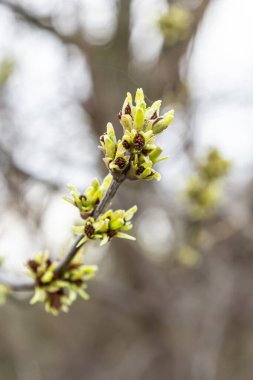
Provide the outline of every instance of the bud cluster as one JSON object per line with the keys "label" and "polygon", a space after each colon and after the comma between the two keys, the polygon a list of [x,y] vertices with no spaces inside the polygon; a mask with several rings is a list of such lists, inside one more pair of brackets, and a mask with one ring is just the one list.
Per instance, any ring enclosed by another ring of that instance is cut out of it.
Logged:
{"label": "bud cluster", "polygon": [[[156,143],[156,135],[162,132],[173,121],[174,111],[169,111],[160,117],[159,112],[162,101],[156,101],[148,108],[145,102],[142,89],[137,89],[134,106],[130,92],[128,93],[118,117],[123,128],[123,139],[117,140],[114,129],[111,123],[107,124],[106,133],[100,137],[101,149],[105,156],[104,161],[109,170],[109,174],[105,178],[101,184],[99,180],[94,179],[89,187],[82,193],[77,190],[75,186],[69,185],[71,197],[64,197],[64,199],[78,209],[82,220],[81,225],[73,226],[73,232],[80,236],[66,255],[62,263],[51,259],[46,251],[40,253],[34,258],[27,262],[28,273],[34,280],[35,293],[31,301],[32,304],[39,302],[44,303],[46,311],[56,315],[61,311],[66,312],[78,295],[87,300],[89,297],[86,291],[86,282],[94,277],[98,267],[83,265],[80,247],[88,240],[100,240],[100,245],[104,245],[114,237],[136,240],[125,232],[133,227],[131,220],[138,209],[136,205],[126,211],[121,209],[115,211],[111,209],[104,211],[114,195],[119,186],[126,177],[132,179],[160,179],[160,175],[153,169],[153,165],[167,157],[160,157],[162,150]],[[4,301],[6,294],[11,290],[6,286],[0,284],[0,303]]]}
{"label": "bud cluster", "polygon": [[214,149],[210,150],[206,158],[202,164],[200,164],[199,168],[199,172],[201,177],[206,180],[213,181],[217,180],[227,174],[227,173],[231,166],[231,163],[227,160],[225,160],[217,149]]}
{"label": "bud cluster", "polygon": [[79,253],[68,265],[63,273],[57,273],[55,270],[59,262],[50,260],[48,252],[40,252],[34,259],[27,261],[28,274],[35,280],[35,292],[30,304],[38,302],[44,303],[46,311],[56,315],[61,311],[67,312],[70,305],[74,302],[78,295],[82,297],[83,299],[88,300],[89,296],[86,290],[87,287],[86,282],[94,277],[97,267],[93,265],[88,266],[82,264],[82,255]]}
{"label": "bud cluster", "polygon": [[81,193],[77,190],[75,186],[69,184],[68,186],[71,190],[71,195],[73,199],[67,198],[69,197],[64,197],[65,200],[73,205],[79,209],[81,217],[84,219],[88,218],[93,212],[95,208],[102,198],[104,194],[107,190],[110,184],[111,184],[112,178],[111,174],[108,174],[104,179],[102,183],[96,178],[92,181],[91,186],[86,189],[85,192]]}
{"label": "bud cluster", "polygon": [[172,47],[182,42],[189,37],[190,32],[191,33],[193,22],[193,16],[192,12],[185,7],[175,4],[171,4],[168,12],[163,15],[162,16],[159,21],[159,26],[164,36],[165,43],[168,47]]}
{"label": "bud cluster", "polygon": [[104,245],[113,237],[123,238],[131,240],[135,240],[135,238],[121,231],[126,231],[130,230],[133,226],[131,220],[133,216],[137,210],[137,206],[134,206],[126,211],[120,209],[115,211],[109,210],[95,219],[92,216],[86,219],[81,226],[74,226],[72,231],[76,234],[84,235],[80,241],[78,246],[80,246],[84,243],[89,240],[101,240],[100,245]]}
{"label": "bud cluster", "polygon": [[100,137],[101,149],[105,155],[104,162],[112,174],[124,171],[125,167],[129,167],[127,177],[131,179],[145,179],[149,180],[154,179],[160,180],[160,174],[153,169],[153,165],[162,160],[168,157],[160,157],[162,150],[155,142],[155,136],[167,128],[169,124],[173,121],[175,111],[171,110],[160,117],[159,112],[161,105],[161,100],[155,102],[148,108],[145,102],[142,89],[138,89],[135,98],[135,106],[133,103],[131,94],[128,92],[122,108],[118,116],[124,132],[122,139],[118,140],[116,138],[114,129],[111,123],[107,123],[107,130],[105,134]]}
{"label": "bud cluster", "polygon": [[230,167],[230,162],[224,159],[217,149],[212,149],[204,160],[199,166],[196,175],[189,180],[186,191],[186,197],[190,203],[191,209],[191,215],[196,219],[202,219],[209,215],[212,210],[216,205],[219,198],[219,181],[228,171]]}

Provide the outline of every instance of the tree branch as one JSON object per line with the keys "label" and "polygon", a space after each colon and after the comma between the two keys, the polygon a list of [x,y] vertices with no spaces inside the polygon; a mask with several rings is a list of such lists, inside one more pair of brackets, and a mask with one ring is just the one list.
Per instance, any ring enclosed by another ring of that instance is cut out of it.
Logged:
{"label": "tree branch", "polygon": [[[98,205],[94,211],[92,216],[96,219],[98,218],[98,217],[104,210],[111,201],[122,183],[126,178],[126,175],[130,167],[133,158],[131,155],[129,162],[129,163],[125,169],[120,175],[116,176],[114,176],[112,181],[109,187]],[[81,247],[77,247],[79,242],[80,242],[84,235],[80,235],[76,240],[63,260],[56,269],[55,272],[57,274],[61,274],[65,270],[67,266],[74,257]]]}
{"label": "tree branch", "polygon": [[[94,211],[93,214],[94,219],[97,219],[112,200],[120,186],[126,178],[127,173],[130,167],[133,156],[131,156],[128,164],[124,171],[118,175],[113,177],[112,181],[106,192]],[[63,273],[68,265],[75,256],[79,250],[82,246],[82,245],[78,247],[78,243],[80,242],[84,235],[80,235],[76,240],[69,250],[65,257],[60,263],[56,269],[55,274],[59,275]],[[12,291],[30,291],[34,289],[35,285],[34,283],[16,283],[8,279],[2,274],[0,274],[0,283],[1,283],[11,288]]]}
{"label": "tree branch", "polygon": [[61,33],[54,27],[53,23],[53,19],[51,16],[45,17],[40,16],[31,11],[27,8],[20,5],[7,0],[0,0],[0,4],[8,8],[17,16],[22,20],[26,22],[32,26],[40,29],[50,33],[61,41],[65,44],[74,44],[79,47],[82,51],[86,51],[90,45],[86,41],[83,36],[81,28],[79,27],[77,31],[70,35],[65,35]]}
{"label": "tree branch", "polygon": [[[107,191],[99,204],[95,210],[93,216],[95,219],[102,213],[105,208],[110,202],[114,196],[117,191],[117,190],[124,179],[120,182],[114,178],[111,183]],[[65,257],[56,269],[54,273],[59,274],[63,273],[66,268],[71,261],[82,246],[77,247],[79,243],[82,239],[84,235],[80,235],[76,240]]]}

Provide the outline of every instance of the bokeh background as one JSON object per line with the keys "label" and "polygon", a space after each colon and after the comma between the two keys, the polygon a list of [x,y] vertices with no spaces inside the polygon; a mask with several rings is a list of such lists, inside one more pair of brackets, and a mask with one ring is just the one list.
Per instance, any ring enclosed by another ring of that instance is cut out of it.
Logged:
{"label": "bokeh background", "polygon": [[[57,257],[71,237],[70,227],[77,219],[77,212],[61,198],[67,193],[66,184],[73,183],[81,190],[88,186],[94,176],[102,178],[106,172],[97,148],[99,135],[103,133],[107,122],[112,121],[120,137],[121,129],[116,116],[127,92],[142,86],[149,102],[162,98],[164,110],[175,108],[175,121],[161,137],[160,143],[170,158],[158,167],[163,179],[158,183],[126,182],[119,191],[113,205],[126,208],[136,203],[139,207],[134,230],[138,242],[113,241],[103,249],[94,244],[86,245],[86,263],[97,263],[100,269],[96,279],[89,283],[90,302],[77,301],[68,313],[56,317],[46,314],[41,306],[29,306],[29,293],[11,297],[8,303],[0,308],[0,380],[185,380],[253,380],[253,198],[252,194],[253,140],[253,45],[252,0],[186,0],[182,1],[150,0],[19,0],[0,0],[0,255],[5,258],[1,273],[17,281],[22,280],[25,260],[46,247]],[[210,147],[216,147],[233,164],[229,174],[220,184],[221,198],[212,214],[197,220],[190,217],[185,192],[189,179]]]}

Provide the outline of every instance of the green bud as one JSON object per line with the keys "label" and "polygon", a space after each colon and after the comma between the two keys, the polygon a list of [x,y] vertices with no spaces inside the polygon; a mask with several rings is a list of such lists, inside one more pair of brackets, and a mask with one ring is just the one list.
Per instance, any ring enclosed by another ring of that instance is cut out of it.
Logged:
{"label": "green bud", "polygon": [[118,158],[116,157],[120,156],[124,155],[125,151],[125,149],[123,145],[121,140],[119,140],[117,146],[116,155],[115,153],[115,158]]}
{"label": "green bud", "polygon": [[114,143],[116,143],[116,138],[114,128],[112,124],[113,123],[107,123],[107,134]]}
{"label": "green bud", "polygon": [[158,100],[154,102],[151,107],[147,110],[146,115],[145,115],[147,119],[153,118],[154,119],[158,117],[159,116],[159,112],[161,105],[161,100]]}
{"label": "green bud", "polygon": [[[43,252],[36,256],[35,260],[29,260],[28,267],[35,275],[35,284],[36,284],[34,296],[30,302],[33,304],[37,302],[44,302],[45,310],[57,316],[60,311],[64,312],[68,311],[68,307],[75,301],[78,295],[88,300],[88,294],[85,292],[86,286],[85,282],[93,278],[97,269],[97,266],[86,266],[82,264],[83,256],[84,255],[79,252],[72,260],[65,269],[63,273],[58,273],[56,278],[54,275],[54,271],[57,265],[57,261],[53,262],[48,257],[48,253]],[[36,258],[38,267],[36,267],[36,271],[34,272],[34,265],[36,265]]]}
{"label": "green bud", "polygon": [[103,160],[107,168],[109,168],[109,165],[112,160],[110,157],[104,157]]}
{"label": "green bud", "polygon": [[142,108],[138,107],[136,110],[135,119],[134,118],[134,123],[136,130],[141,130],[143,126],[144,122],[144,112]]}
{"label": "green bud", "polygon": [[158,171],[153,170],[152,173],[152,175],[145,179],[150,180],[156,179],[155,180],[159,181],[161,180],[161,176],[160,173],[156,172]]}
{"label": "green bud", "polygon": [[98,179],[96,178],[93,179],[91,184],[93,193],[99,189],[100,185],[100,183]]}
{"label": "green bud", "polygon": [[145,168],[143,172],[139,174],[138,174],[141,179],[146,179],[149,175],[150,177],[150,175],[152,171],[151,167],[146,167],[148,168]]}
{"label": "green bud", "polygon": [[51,282],[54,276],[53,272],[51,271],[47,271],[41,278],[41,282],[46,283],[47,283]]}
{"label": "green bud", "polygon": [[95,265],[88,265],[84,266],[83,264],[82,268],[84,268],[83,273],[83,279],[86,281],[90,280],[94,278],[98,269],[99,268]]}
{"label": "green bud", "polygon": [[35,292],[31,300],[30,299],[30,304],[34,304],[38,302],[44,302],[46,295],[45,291],[43,289],[39,288],[35,288]]}
{"label": "green bud", "polygon": [[110,222],[110,229],[113,230],[117,230],[121,228],[124,224],[124,220],[123,218],[119,218],[115,220]]}
{"label": "green bud", "polygon": [[131,220],[133,216],[137,211],[137,209],[138,209],[136,205],[126,211],[124,217],[125,220],[127,221]]}
{"label": "green bud", "polygon": [[103,237],[100,243],[100,246],[102,246],[106,244],[110,239],[111,238],[107,235],[109,234],[103,234]]}
{"label": "green bud", "polygon": [[104,139],[105,143],[105,148],[106,156],[107,156],[113,159],[115,154],[116,148],[116,144],[107,136],[106,135]]}
{"label": "green bud", "polygon": [[121,117],[120,122],[122,126],[125,130],[127,130],[131,131],[132,127],[132,117],[129,115],[128,114],[126,115],[123,114]]}
{"label": "green bud", "polygon": [[102,194],[103,193],[109,188],[109,187],[112,181],[112,177],[113,178],[111,174],[109,173],[104,179],[101,185]]}
{"label": "green bud", "polygon": [[157,144],[155,148],[156,149],[153,149],[149,155],[150,160],[151,160],[154,164],[162,152],[163,151]]}
{"label": "green bud", "polygon": [[132,141],[130,136],[126,134],[124,134],[122,140],[122,145],[125,150],[129,150],[131,147],[131,145]]}
{"label": "green bud", "polygon": [[89,295],[84,289],[80,288],[77,290],[80,297],[85,300],[89,300],[90,296]]}
{"label": "green bud", "polygon": [[117,232],[116,237],[125,239],[130,240],[136,240],[136,238],[132,236],[125,233],[119,232]]}
{"label": "green bud", "polygon": [[126,107],[127,107],[129,104],[131,108],[132,106],[132,97],[131,93],[127,92],[127,95],[123,104],[122,111],[123,115],[122,116],[124,115]]}
{"label": "green bud", "polygon": [[144,94],[142,88],[138,88],[136,92],[135,98],[135,102],[137,106],[138,105],[143,102],[144,102]]}
{"label": "green bud", "polygon": [[171,110],[169,111],[163,115],[163,119],[165,124],[167,124],[167,127],[174,119],[174,110]]}
{"label": "green bud", "polygon": [[101,219],[93,223],[93,226],[95,230],[95,234],[97,232],[106,232],[108,229],[109,222],[105,220],[101,220]]}
{"label": "green bud", "polygon": [[156,122],[156,119],[153,124],[153,133],[156,134],[160,133],[165,129],[167,128],[169,124],[173,121],[174,117],[174,110],[172,110],[165,114],[160,118],[158,118]]}
{"label": "green bud", "polygon": [[123,155],[118,155],[116,159],[110,163],[109,164],[109,169],[114,172],[115,171],[120,171],[124,170],[128,162],[129,158],[130,157],[126,157]]}

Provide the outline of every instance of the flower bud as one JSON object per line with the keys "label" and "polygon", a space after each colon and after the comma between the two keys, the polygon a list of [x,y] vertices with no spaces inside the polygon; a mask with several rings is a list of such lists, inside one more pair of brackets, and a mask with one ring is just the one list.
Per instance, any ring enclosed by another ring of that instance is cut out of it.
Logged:
{"label": "flower bud", "polygon": [[105,136],[105,150],[106,156],[107,156],[113,159],[115,154],[116,148],[116,144],[107,136]]}
{"label": "flower bud", "polygon": [[138,88],[136,92],[135,98],[135,102],[137,106],[138,105],[144,101],[144,94],[142,88]]}
{"label": "flower bud", "polygon": [[112,124],[111,123],[107,123],[107,134],[114,143],[116,143],[116,138],[114,128]]}
{"label": "flower bud", "polygon": [[143,135],[141,133],[137,133],[134,138],[133,141],[133,145],[136,150],[140,150],[144,147],[145,143],[145,139]]}
{"label": "flower bud", "polygon": [[51,282],[54,276],[54,275],[53,271],[51,271],[47,270],[43,276],[41,278],[41,282],[43,283],[47,283]]}
{"label": "flower bud", "polygon": [[128,105],[129,106],[131,110],[132,104],[132,97],[131,93],[127,92],[127,95],[124,101],[122,109],[122,114],[128,113],[129,112],[125,112],[125,111]]}
{"label": "flower bud", "polygon": [[137,211],[137,209],[138,209],[136,205],[134,206],[125,212],[124,220],[125,219],[127,221],[131,220],[133,216]]}
{"label": "flower bud", "polygon": [[117,165],[119,169],[123,170],[125,167],[127,163],[127,162],[124,157],[120,156],[119,157],[118,156],[114,162],[116,166]]}
{"label": "flower bud", "polygon": [[155,101],[147,111],[145,116],[146,116],[147,119],[156,120],[154,119],[158,118],[159,112],[161,105],[161,100],[156,100],[158,101]]}
{"label": "flower bud", "polygon": [[165,129],[167,128],[169,124],[173,121],[174,117],[174,110],[172,110],[168,112],[161,117],[154,121],[152,129],[153,129],[153,133],[156,134],[160,133]]}
{"label": "flower bud", "polygon": [[158,145],[154,148],[156,149],[153,149],[149,155],[150,160],[151,160],[154,164],[162,152],[162,150]]}
{"label": "flower bud", "polygon": [[122,126],[125,130],[127,130],[131,131],[133,122],[132,121],[132,117],[129,115],[122,115],[121,120],[120,118],[120,122]]}
{"label": "flower bud", "polygon": [[134,119],[134,123],[136,130],[141,130],[143,126],[144,122],[144,112],[142,108],[138,107],[136,110],[135,118]]}

